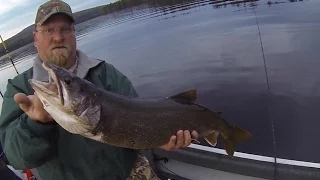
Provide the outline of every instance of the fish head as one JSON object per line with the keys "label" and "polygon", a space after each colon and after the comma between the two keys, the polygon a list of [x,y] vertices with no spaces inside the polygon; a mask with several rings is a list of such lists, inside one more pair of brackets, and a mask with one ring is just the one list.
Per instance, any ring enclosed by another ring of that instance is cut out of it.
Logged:
{"label": "fish head", "polygon": [[37,80],[31,79],[28,81],[37,94],[45,109],[55,120],[59,124],[64,128],[70,132],[77,134],[88,132],[95,128],[98,123],[100,119],[100,105],[97,100],[96,95],[93,91],[92,84],[88,81],[81,78],[75,75],[71,72],[63,68],[47,62],[43,62],[42,67],[48,72],[49,76],[49,82],[42,82]]}

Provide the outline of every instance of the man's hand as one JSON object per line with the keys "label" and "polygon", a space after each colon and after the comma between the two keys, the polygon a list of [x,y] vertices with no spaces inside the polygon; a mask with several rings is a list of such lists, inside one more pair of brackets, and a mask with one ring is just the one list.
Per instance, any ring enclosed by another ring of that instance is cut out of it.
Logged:
{"label": "man's hand", "polygon": [[36,93],[33,95],[26,96],[25,94],[21,93],[17,93],[16,95],[15,93],[14,99],[19,105],[22,110],[29,116],[29,118],[35,121],[39,121],[43,123],[50,122],[54,121],[50,114],[43,108],[43,105],[38,97]]}
{"label": "man's hand", "polygon": [[194,140],[198,139],[198,134],[196,131],[192,131],[191,135],[190,132],[188,130],[184,131],[182,130],[178,130],[176,137],[175,135],[171,136],[171,137],[168,143],[164,145],[159,147],[160,148],[169,151],[180,148],[188,147],[191,143],[192,140]]}

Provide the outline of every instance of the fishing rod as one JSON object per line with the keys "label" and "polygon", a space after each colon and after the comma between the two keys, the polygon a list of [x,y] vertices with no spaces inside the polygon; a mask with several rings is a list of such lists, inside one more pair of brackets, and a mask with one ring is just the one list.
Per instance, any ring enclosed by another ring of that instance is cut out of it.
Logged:
{"label": "fishing rod", "polygon": [[8,57],[10,60],[17,74],[19,74],[16,67],[15,66],[14,61],[13,63],[12,57],[7,48],[5,43],[2,38],[0,34],[0,38],[2,42],[2,44],[6,53],[8,56]]}
{"label": "fishing rod", "polygon": [[274,120],[270,116],[270,103],[269,105],[270,99],[270,87],[269,78],[268,74],[266,61],[264,49],[261,34],[260,27],[258,18],[255,9],[253,9],[254,14],[256,19],[256,23],[257,25],[259,37],[261,49],[263,61],[265,71],[265,75],[266,79],[268,96],[267,95],[268,101],[267,105],[268,117],[270,120],[272,128],[273,143],[274,159],[274,176],[275,180],[279,179],[278,178],[278,174],[277,167],[278,167],[277,160],[277,154],[276,141],[275,128],[275,124]]}
{"label": "fishing rod", "polygon": [[[19,74],[19,73],[14,63],[11,55],[8,50],[4,41],[3,40],[1,35],[0,34],[0,38],[2,42],[3,47],[5,51],[13,66],[17,74]],[[2,98],[4,97],[2,92],[0,89],[0,94]]]}

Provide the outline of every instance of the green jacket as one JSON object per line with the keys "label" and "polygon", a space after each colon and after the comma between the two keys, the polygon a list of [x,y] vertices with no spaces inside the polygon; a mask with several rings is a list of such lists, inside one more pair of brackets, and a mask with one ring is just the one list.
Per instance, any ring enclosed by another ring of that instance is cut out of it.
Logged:
{"label": "green jacket", "polygon": [[[29,119],[14,100],[13,96],[17,93],[21,92],[31,96],[34,92],[27,80],[32,78],[45,79],[45,70],[41,68],[36,58],[34,67],[13,78],[8,80],[7,88],[4,97],[0,119],[0,134],[2,146],[11,166],[18,170],[35,168],[39,174],[42,180],[99,180],[103,179],[114,180],[125,180],[129,175],[132,167],[136,158],[136,151],[112,146],[105,144],[77,135],[69,133],[56,124],[41,124]],[[126,76],[124,75],[113,66],[103,61],[90,59],[79,50],[79,67],[77,74],[97,85],[104,88],[109,91],[130,96],[138,96],[133,86]]]}

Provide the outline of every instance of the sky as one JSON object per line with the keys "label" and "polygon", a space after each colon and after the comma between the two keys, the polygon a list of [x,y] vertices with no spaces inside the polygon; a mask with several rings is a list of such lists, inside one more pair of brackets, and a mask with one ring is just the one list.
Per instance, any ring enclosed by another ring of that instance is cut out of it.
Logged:
{"label": "sky", "polygon": [[[9,38],[13,36],[21,31],[25,28],[34,23],[34,21],[38,7],[47,0],[0,0],[0,34],[4,40]],[[107,4],[116,0],[83,0],[85,1],[79,0],[65,0],[71,7],[74,12],[80,11],[84,9],[90,8],[101,5]]]}

